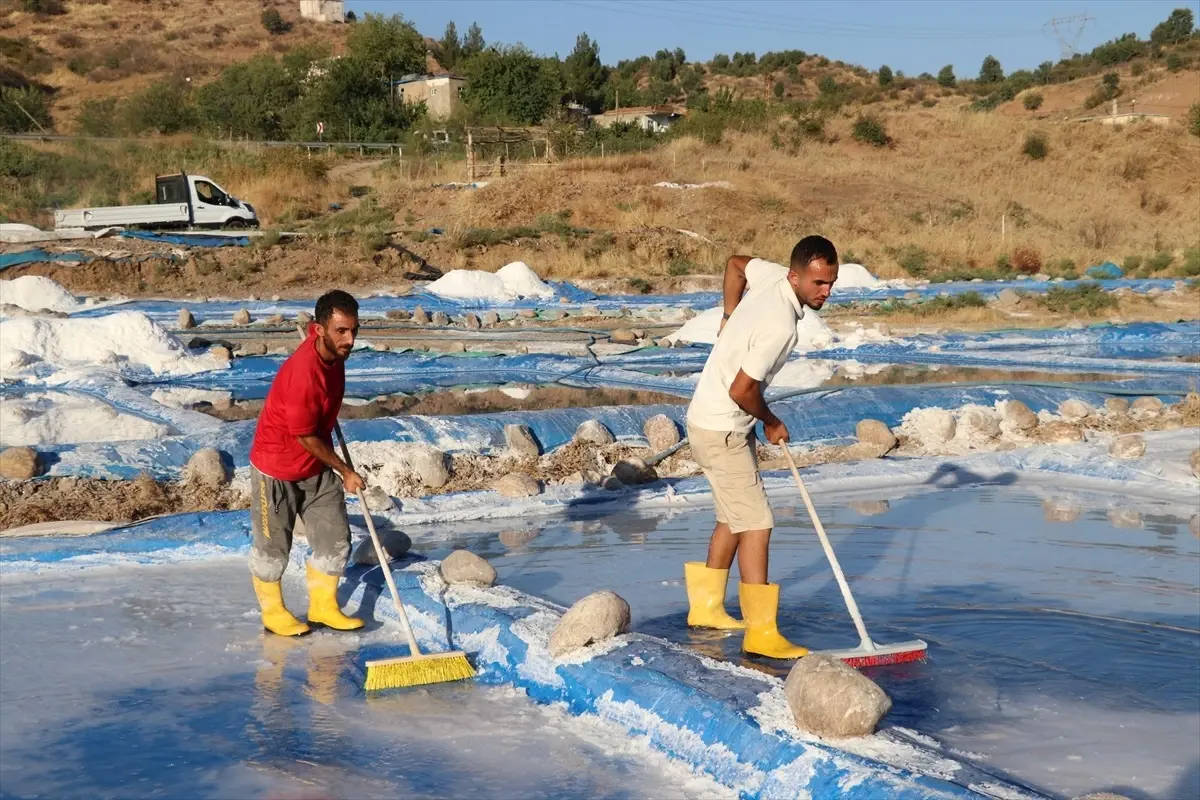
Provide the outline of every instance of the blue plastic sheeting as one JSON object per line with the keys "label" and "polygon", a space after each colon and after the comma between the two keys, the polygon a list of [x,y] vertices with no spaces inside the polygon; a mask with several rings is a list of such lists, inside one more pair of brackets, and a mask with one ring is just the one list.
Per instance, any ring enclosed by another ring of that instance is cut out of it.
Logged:
{"label": "blue plastic sheeting", "polygon": [[52,252],[40,249],[33,249],[17,252],[0,254],[0,271],[23,264],[62,261],[71,261],[86,262],[92,260],[96,256],[81,252]]}
{"label": "blue plastic sheeting", "polygon": [[123,230],[118,234],[125,238],[136,239],[192,247],[202,247],[249,246],[251,239],[246,236],[216,236],[211,234],[197,233],[165,233],[135,230]]}
{"label": "blue plastic sheeting", "polygon": [[[1078,388],[1047,388],[1016,385],[974,388],[953,386],[873,387],[844,386],[781,399],[773,392],[772,407],[788,426],[793,442],[852,442],[859,419],[875,418],[895,427],[912,408],[932,406],[955,408],[970,403],[993,405],[997,400],[1020,399],[1034,410],[1056,409],[1063,400],[1075,397],[1100,406],[1106,398],[1105,387],[1160,395],[1170,403],[1189,390],[1187,379],[1165,379],[1082,385]],[[347,421],[343,427],[349,441],[390,441],[428,444],[448,452],[487,452],[505,448],[504,425],[527,424],[547,452],[569,442],[580,423],[593,418],[605,424],[619,438],[642,440],[644,421],[657,414],[664,414],[683,427],[686,414],[685,404],[620,407],[571,408],[456,416],[404,416]],[[227,423],[217,430],[159,440],[48,446],[41,449],[51,477],[76,476],[132,478],[144,470],[159,479],[178,479],[192,453],[203,447],[212,447],[228,455],[235,468],[247,467],[255,422]]]}
{"label": "blue plastic sheeting", "polygon": [[1111,262],[1105,262],[1105,263],[1087,268],[1084,273],[1088,278],[1099,279],[1118,279],[1124,276],[1123,270],[1115,264]]}
{"label": "blue plastic sheeting", "polygon": [[[955,774],[962,784],[914,772],[837,749],[825,743],[765,730],[746,712],[763,704],[762,693],[782,691],[780,679],[724,669],[664,640],[641,634],[628,635],[622,647],[597,654],[579,664],[553,661],[535,619],[557,613],[538,599],[507,589],[472,593],[467,601],[458,599],[453,589],[444,597],[427,594],[416,571],[433,565],[419,565],[411,570],[392,569],[405,605],[415,610],[421,636],[434,650],[462,649],[469,653],[480,682],[518,687],[537,702],[562,704],[574,715],[595,715],[624,727],[630,737],[645,737],[653,747],[709,776],[747,798],[893,798],[897,800],[986,797],[967,787],[985,782],[1001,788],[1003,783],[963,764]],[[372,610],[376,618],[394,620],[398,616],[379,569],[358,569],[348,572],[349,604]],[[1036,796],[1006,786],[1018,797]],[[362,661],[384,654],[361,653]]]}
{"label": "blue plastic sheeting", "polygon": [[162,559],[155,556],[167,553],[180,554],[192,550],[198,555],[235,554],[248,551],[251,539],[250,520],[246,511],[204,512],[172,515],[89,536],[57,536],[20,537],[0,542],[0,567],[5,566],[58,563],[73,559],[85,563],[104,559],[153,563]]}
{"label": "blue plastic sheeting", "polygon": [[156,402],[137,390],[117,381],[86,379],[63,385],[45,386],[10,384],[0,384],[0,398],[30,393],[48,392],[81,395],[111,407],[121,413],[168,426],[172,433],[178,435],[191,435],[219,429],[224,425],[222,421],[206,414],[188,410],[172,408]]}
{"label": "blue plastic sheeting", "polygon": [[1171,374],[1200,376],[1200,363],[1064,356],[1056,354],[1042,354],[967,352],[940,352],[882,345],[864,345],[852,350],[827,350],[809,355],[816,359],[853,359],[863,363],[907,364],[934,364],[967,367],[987,367],[1009,369],[1037,369],[1063,371],[1153,375]]}

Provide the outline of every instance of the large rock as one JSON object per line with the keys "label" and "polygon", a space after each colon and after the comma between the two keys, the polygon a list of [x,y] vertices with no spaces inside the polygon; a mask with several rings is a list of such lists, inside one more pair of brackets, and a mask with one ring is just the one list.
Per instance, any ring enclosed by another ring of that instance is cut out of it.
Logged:
{"label": "large rock", "polygon": [[251,342],[240,346],[238,352],[238,356],[262,356],[267,354],[267,345],[263,342]]}
{"label": "large rock", "polygon": [[493,327],[499,324],[500,320],[499,314],[494,311],[488,311],[483,314],[481,321],[482,325],[486,327]]}
{"label": "large rock", "polygon": [[660,453],[678,444],[681,440],[680,430],[674,420],[664,414],[658,414],[646,420],[643,430],[650,447],[655,453]]}
{"label": "large rock", "polygon": [[997,305],[1008,308],[1013,308],[1021,304],[1021,296],[1014,290],[1010,288],[1006,288],[999,293],[996,300]]}
{"label": "large rock", "polygon": [[1148,397],[1140,397],[1133,401],[1131,408],[1132,413],[1139,416],[1156,416],[1162,412],[1164,408],[1164,404],[1162,400],[1157,397],[1146,396]]}
{"label": "large rock", "polygon": [[886,693],[872,681],[840,660],[827,655],[811,654],[799,660],[789,672],[784,688],[788,703],[798,725],[803,729],[823,737],[845,738],[871,735],[893,704]]}
{"label": "large rock", "polygon": [[449,481],[451,476],[447,454],[440,450],[431,446],[423,444],[415,444],[405,449],[403,456],[404,465],[413,476],[419,479],[423,486],[433,489],[438,489],[446,485]]}
{"label": "large rock", "polygon": [[415,324],[426,325],[430,323],[430,318],[427,312],[419,305],[414,311],[411,319]]}
{"label": "large rock", "polygon": [[210,347],[209,354],[221,360],[228,361],[232,360],[232,352],[228,347],[221,345],[218,345]]}
{"label": "large rock", "polygon": [[624,329],[618,329],[612,331],[610,335],[610,341],[616,344],[631,345],[637,344],[638,338],[632,331]]}
{"label": "large rock", "polygon": [[[402,531],[394,529],[385,529],[378,531],[381,544],[389,561],[394,561],[404,556],[411,547],[411,538]],[[353,564],[364,566],[374,566],[378,564],[378,557],[369,535],[355,546],[350,559]]]}
{"label": "large rock", "polygon": [[638,485],[655,481],[659,478],[653,467],[648,466],[642,458],[631,457],[617,462],[612,469],[611,475],[625,485]]}
{"label": "large rock", "polygon": [[1038,417],[1026,404],[1019,400],[1009,400],[1003,406],[1003,418],[1006,426],[1015,431],[1028,432],[1036,428],[1038,424]]}
{"label": "large rock", "polygon": [[381,486],[375,485],[370,485],[363,492],[363,498],[365,499],[368,510],[373,513],[379,514],[395,510],[395,503],[389,494]]}
{"label": "large rock", "polygon": [[977,440],[986,440],[999,438],[1001,431],[999,418],[990,410],[982,407],[967,408],[961,415],[958,427],[972,439]]}
{"label": "large rock", "polygon": [[562,617],[549,639],[549,649],[552,656],[557,657],[576,649],[607,640],[628,630],[631,620],[631,611],[627,602],[613,591],[603,590],[589,595],[576,602]]}
{"label": "large rock", "polygon": [[185,308],[179,310],[177,320],[177,327],[182,330],[186,330],[194,328],[196,324],[194,317],[191,311]]}
{"label": "large rock", "polygon": [[496,580],[496,571],[486,560],[468,550],[456,550],[443,560],[440,567],[441,576],[450,584],[469,584],[479,586],[492,586]]}
{"label": "large rock", "polygon": [[1190,467],[1193,475],[1200,478],[1200,447],[1191,453],[1189,460]]}
{"label": "large rock", "polygon": [[302,333],[307,333],[307,326],[313,322],[313,316],[306,312],[302,311],[297,314],[296,319],[297,324],[300,328]]}
{"label": "large rock", "polygon": [[1128,460],[1141,458],[1146,453],[1146,445],[1143,437],[1139,434],[1133,434],[1118,437],[1110,444],[1109,453],[1113,458]]}
{"label": "large rock", "polygon": [[1065,420],[1074,421],[1085,419],[1092,414],[1093,410],[1089,404],[1081,400],[1075,399],[1069,399],[1062,402],[1059,407],[1059,413]]}
{"label": "large rock", "polygon": [[517,424],[509,424],[505,426],[504,432],[507,445],[510,451],[519,456],[525,458],[531,457],[536,458],[541,454],[541,448],[531,429],[527,425]]}
{"label": "large rock", "polygon": [[885,423],[879,420],[871,419],[863,419],[858,422],[856,428],[856,436],[859,442],[876,445],[886,453],[895,448],[898,442],[896,437]]}
{"label": "large rock", "polygon": [[574,440],[600,446],[611,444],[616,440],[613,434],[605,425],[596,420],[587,420],[579,425],[574,436]]}
{"label": "large rock", "polygon": [[226,485],[230,481],[230,476],[220,452],[214,448],[202,448],[194,453],[189,459],[184,471],[184,482],[194,485],[212,487],[218,487]]}
{"label": "large rock", "polygon": [[41,470],[40,456],[30,447],[11,447],[0,452],[0,478],[15,481],[28,480],[38,476]]}
{"label": "large rock", "polygon": [[541,489],[539,482],[525,473],[513,472],[504,476],[494,483],[493,488],[504,497],[511,498],[522,498],[534,496],[540,493]]}
{"label": "large rock", "polygon": [[385,313],[386,318],[390,320],[401,321],[406,321],[410,320],[412,316],[409,311],[402,309],[393,309],[386,312]]}
{"label": "large rock", "polygon": [[1040,427],[1040,432],[1044,441],[1051,443],[1067,444],[1080,442],[1084,441],[1084,436],[1080,427],[1069,422],[1057,420],[1048,423]]}
{"label": "large rock", "polygon": [[445,312],[437,311],[431,316],[431,321],[434,326],[443,327],[448,326],[450,323],[449,317]]}
{"label": "large rock", "polygon": [[533,309],[523,309],[518,312],[518,317],[525,319],[537,319],[538,315],[537,311]]}
{"label": "large rock", "polygon": [[472,330],[477,330],[481,328],[482,324],[480,319],[475,313],[467,313],[464,318],[465,327]]}
{"label": "large rock", "polygon": [[237,311],[233,314],[232,321],[234,325],[247,325],[251,323],[252,319],[250,313],[247,309],[243,308]]}
{"label": "large rock", "polygon": [[1130,408],[1130,404],[1129,400],[1123,397],[1111,397],[1105,400],[1105,408],[1108,413],[1113,414],[1123,414],[1128,412]]}

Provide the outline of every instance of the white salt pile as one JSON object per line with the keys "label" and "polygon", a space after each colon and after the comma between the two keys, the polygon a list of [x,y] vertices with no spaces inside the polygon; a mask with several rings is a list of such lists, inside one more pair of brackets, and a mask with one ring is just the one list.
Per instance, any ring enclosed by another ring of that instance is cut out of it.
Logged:
{"label": "white salt pile", "polygon": [[522,261],[507,264],[495,273],[476,270],[452,270],[426,287],[426,291],[446,298],[505,301],[527,298],[553,298],[556,294],[554,289],[539,278],[537,274]]}
{"label": "white salt pile", "polygon": [[123,414],[96,398],[61,392],[39,392],[4,398],[0,403],[0,447],[26,446],[154,439],[172,435],[171,427],[129,414]]}
{"label": "white salt pile", "polygon": [[855,263],[844,263],[839,265],[838,277],[833,290],[835,292],[850,289],[875,288],[885,286],[887,283],[875,277],[862,265]]}
{"label": "white salt pile", "polygon": [[31,317],[10,319],[0,322],[0,377],[8,378],[21,369],[40,362],[58,367],[144,368],[156,374],[189,374],[228,367],[228,362],[209,355],[193,355],[182,341],[140,312],[120,312],[95,318],[48,319]]}
{"label": "white salt pile", "polygon": [[79,305],[78,300],[53,280],[41,276],[27,275],[9,280],[0,280],[0,306],[7,305],[16,306],[30,312],[48,311],[67,312],[75,310]]}
{"label": "white salt pile", "polygon": [[[722,308],[715,308],[704,312],[690,320],[682,327],[666,338],[668,342],[682,341],[692,343],[715,344],[723,312]],[[828,348],[834,343],[836,336],[815,311],[806,310],[803,318],[797,322],[797,332],[798,338],[794,352],[805,352]]]}
{"label": "white salt pile", "polygon": [[663,188],[677,190],[689,190],[709,188],[733,189],[733,185],[726,181],[705,182],[696,184],[667,182],[663,182],[659,182],[654,185],[657,188]]}

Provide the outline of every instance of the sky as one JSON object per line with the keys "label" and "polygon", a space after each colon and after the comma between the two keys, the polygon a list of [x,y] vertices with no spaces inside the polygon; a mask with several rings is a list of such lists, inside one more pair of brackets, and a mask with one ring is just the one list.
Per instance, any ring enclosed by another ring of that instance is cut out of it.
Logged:
{"label": "sky", "polygon": [[479,24],[487,43],[524,44],[538,54],[567,56],[581,31],[599,42],[601,60],[608,64],[665,49],[684,48],[689,61],[708,61],[715,53],[796,49],[875,69],[884,64],[911,75],[936,71],[949,62],[959,77],[975,77],[985,55],[995,55],[1007,72],[1060,59],[1060,43],[1047,23],[1054,18],[1088,15],[1077,46],[1083,52],[1129,31],[1147,39],[1153,26],[1165,19],[1174,8],[1196,5],[1194,0],[848,0],[349,0],[346,7],[358,13],[403,14],[425,37],[440,38],[448,21],[454,20],[461,35],[473,21]]}

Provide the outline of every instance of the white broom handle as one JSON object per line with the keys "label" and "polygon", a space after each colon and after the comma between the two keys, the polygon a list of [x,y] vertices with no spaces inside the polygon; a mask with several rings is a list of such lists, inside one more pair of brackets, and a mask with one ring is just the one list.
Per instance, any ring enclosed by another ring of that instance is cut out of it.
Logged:
{"label": "white broom handle", "polygon": [[[412,630],[411,625],[391,572],[389,559],[380,542],[363,490],[360,488],[357,493],[364,517],[379,563],[398,613],[412,656],[419,656],[421,653]],[[346,441],[339,424],[335,420],[335,429],[345,462],[352,470],[354,469]]]}
{"label": "white broom handle", "polygon": [[821,543],[839,586],[846,605],[860,637],[863,650],[874,651],[875,647],[869,636],[861,615],[833,549],[797,468],[786,441],[781,447]]}

